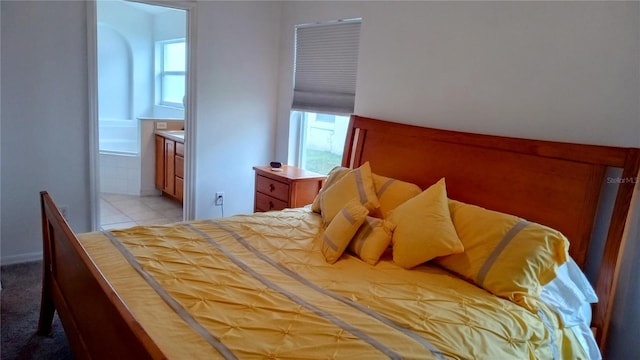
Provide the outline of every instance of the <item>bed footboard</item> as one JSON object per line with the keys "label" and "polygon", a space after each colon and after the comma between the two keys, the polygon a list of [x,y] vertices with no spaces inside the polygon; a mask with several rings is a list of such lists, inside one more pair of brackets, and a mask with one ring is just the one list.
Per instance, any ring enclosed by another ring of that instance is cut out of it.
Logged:
{"label": "bed footboard", "polygon": [[160,359],[166,357],[136,320],[90,258],[47,192],[40,192],[42,219],[44,267],[41,308],[37,334],[45,335],[50,333],[54,311],[58,312],[71,347],[78,358],[110,358]]}

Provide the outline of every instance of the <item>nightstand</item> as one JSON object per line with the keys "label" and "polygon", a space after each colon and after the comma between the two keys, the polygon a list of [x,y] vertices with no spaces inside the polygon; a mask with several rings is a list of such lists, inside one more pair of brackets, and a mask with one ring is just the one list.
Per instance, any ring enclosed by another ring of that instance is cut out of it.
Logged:
{"label": "nightstand", "polygon": [[326,176],[299,168],[292,166],[283,165],[281,172],[272,171],[271,166],[254,166],[255,174],[255,190],[254,211],[259,212],[289,208],[301,207],[312,203],[316,195],[319,191],[326,177]]}

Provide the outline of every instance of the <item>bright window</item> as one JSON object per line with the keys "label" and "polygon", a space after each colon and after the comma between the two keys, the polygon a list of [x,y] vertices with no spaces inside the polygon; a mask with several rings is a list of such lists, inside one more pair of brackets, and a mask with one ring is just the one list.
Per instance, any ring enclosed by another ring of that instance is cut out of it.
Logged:
{"label": "bright window", "polygon": [[349,120],[349,116],[306,112],[295,112],[299,118],[300,124],[300,151],[299,158],[300,167],[312,171],[323,174],[327,174],[332,168],[341,164]]}
{"label": "bright window", "polygon": [[159,53],[159,99],[158,103],[161,105],[183,108],[183,98],[185,94],[186,64],[186,46],[185,39],[172,40],[160,42],[158,47]]}

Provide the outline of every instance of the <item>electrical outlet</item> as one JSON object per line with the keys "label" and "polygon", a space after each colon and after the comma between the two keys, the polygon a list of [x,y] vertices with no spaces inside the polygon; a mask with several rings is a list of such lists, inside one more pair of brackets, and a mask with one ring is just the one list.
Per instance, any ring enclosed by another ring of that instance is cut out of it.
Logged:
{"label": "electrical outlet", "polygon": [[163,130],[163,129],[167,129],[167,122],[156,122],[156,129]]}
{"label": "electrical outlet", "polygon": [[216,192],[215,195],[215,204],[216,206],[220,206],[224,205],[224,192]]}

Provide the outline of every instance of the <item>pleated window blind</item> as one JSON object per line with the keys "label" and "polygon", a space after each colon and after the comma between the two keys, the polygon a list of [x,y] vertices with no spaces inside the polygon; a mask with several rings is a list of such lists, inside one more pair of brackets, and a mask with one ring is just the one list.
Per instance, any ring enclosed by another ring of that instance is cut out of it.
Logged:
{"label": "pleated window blind", "polygon": [[294,77],[295,77],[292,109],[295,110],[320,113],[347,114],[353,113],[354,107],[360,30],[361,19],[319,24],[296,26]]}

